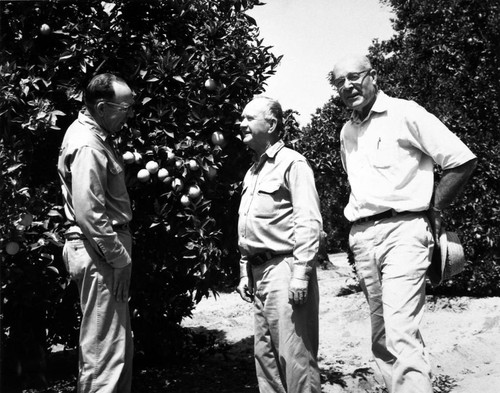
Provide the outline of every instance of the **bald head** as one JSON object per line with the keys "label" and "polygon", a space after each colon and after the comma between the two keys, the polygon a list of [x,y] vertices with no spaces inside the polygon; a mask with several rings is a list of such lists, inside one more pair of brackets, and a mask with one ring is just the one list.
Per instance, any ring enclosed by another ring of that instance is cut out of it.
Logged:
{"label": "bald head", "polygon": [[333,77],[330,82],[342,76],[342,71],[347,69],[352,70],[361,70],[372,69],[371,63],[367,56],[359,54],[353,54],[344,56],[338,60],[336,62],[333,69]]}

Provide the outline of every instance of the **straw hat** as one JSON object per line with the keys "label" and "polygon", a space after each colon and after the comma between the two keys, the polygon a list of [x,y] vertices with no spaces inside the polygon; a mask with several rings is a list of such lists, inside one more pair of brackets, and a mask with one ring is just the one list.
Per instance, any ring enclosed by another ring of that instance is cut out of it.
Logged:
{"label": "straw hat", "polygon": [[438,285],[464,270],[465,260],[464,251],[457,233],[445,231],[440,235],[439,242],[435,247],[435,251],[432,256],[431,265],[428,271],[428,277],[433,285]]}

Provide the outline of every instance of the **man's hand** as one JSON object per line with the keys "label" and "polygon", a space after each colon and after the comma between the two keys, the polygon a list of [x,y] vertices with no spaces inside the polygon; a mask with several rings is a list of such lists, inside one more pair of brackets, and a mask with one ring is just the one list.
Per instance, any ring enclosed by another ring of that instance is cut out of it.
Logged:
{"label": "man's hand", "polygon": [[292,278],[290,282],[289,291],[289,300],[296,305],[300,305],[306,303],[307,299],[308,291],[308,282],[309,281],[295,278]]}
{"label": "man's hand", "polygon": [[131,272],[132,266],[130,264],[122,268],[115,268],[113,274],[113,294],[117,302],[124,302],[128,301],[128,296],[131,276]]}
{"label": "man's hand", "polygon": [[428,211],[428,216],[435,244],[438,245],[439,241],[440,235],[444,229],[444,225],[441,214],[441,211],[436,209],[430,208]]}
{"label": "man's hand", "polygon": [[247,302],[253,302],[253,290],[248,277],[242,277],[240,280],[237,290],[243,300]]}

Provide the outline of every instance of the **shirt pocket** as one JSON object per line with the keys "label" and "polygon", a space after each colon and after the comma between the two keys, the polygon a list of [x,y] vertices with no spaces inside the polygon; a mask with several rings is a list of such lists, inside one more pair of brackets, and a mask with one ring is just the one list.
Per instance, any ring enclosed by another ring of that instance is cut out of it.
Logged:
{"label": "shirt pocket", "polygon": [[390,167],[394,165],[398,165],[399,155],[399,143],[395,140],[386,140],[380,139],[377,143],[377,147],[372,158],[372,163],[375,168],[386,168]]}
{"label": "shirt pocket", "polygon": [[118,162],[113,159],[109,159],[108,164],[108,168],[112,175],[118,175],[122,174],[123,170],[122,166]]}
{"label": "shirt pocket", "polygon": [[125,174],[124,169],[121,163],[114,159],[110,158],[107,165],[108,174],[107,181],[107,189],[106,191],[110,196],[108,203],[116,208],[116,209],[124,211],[123,209],[128,209],[128,195],[126,187],[125,178]]}
{"label": "shirt pocket", "polygon": [[267,181],[269,182],[262,183],[258,185],[256,199],[254,207],[255,217],[261,217],[263,218],[275,216],[277,212],[277,207],[281,198],[280,195],[281,183],[277,181]]}

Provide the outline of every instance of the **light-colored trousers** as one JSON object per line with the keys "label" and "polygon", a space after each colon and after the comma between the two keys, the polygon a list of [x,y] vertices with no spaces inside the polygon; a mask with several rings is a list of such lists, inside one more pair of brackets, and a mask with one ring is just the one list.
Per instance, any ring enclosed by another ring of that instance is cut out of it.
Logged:
{"label": "light-colored trousers", "polygon": [[[76,283],[79,291],[82,316],[80,331],[79,360],[78,393],[127,393],[131,392],[132,371],[133,343],[128,302],[116,302],[112,293],[113,269],[103,258],[98,255],[87,240],[67,240],[63,250],[63,258],[71,277]],[[130,253],[132,241],[128,231],[119,231],[117,235]]]}
{"label": "light-colored trousers", "polygon": [[302,305],[292,305],[288,298],[289,285],[292,273],[291,268],[293,257],[287,257],[279,256],[262,265],[251,268],[254,282],[254,328],[255,332],[254,343],[256,371],[260,393],[321,393],[320,376],[317,360],[319,329],[318,321],[319,303],[319,295],[316,270],[311,273],[309,282],[307,302]]}
{"label": "light-colored trousers", "polygon": [[380,221],[357,224],[353,225],[349,238],[350,247],[354,254],[356,269],[370,308],[372,337],[372,352],[390,393],[432,393],[431,378],[431,367],[424,349],[424,343],[419,330],[425,307],[425,278],[434,244],[428,220],[421,212],[416,214],[402,215]]}

